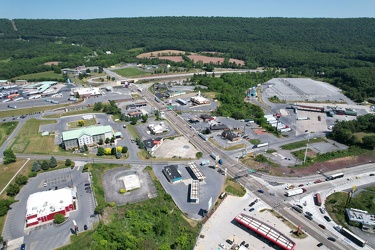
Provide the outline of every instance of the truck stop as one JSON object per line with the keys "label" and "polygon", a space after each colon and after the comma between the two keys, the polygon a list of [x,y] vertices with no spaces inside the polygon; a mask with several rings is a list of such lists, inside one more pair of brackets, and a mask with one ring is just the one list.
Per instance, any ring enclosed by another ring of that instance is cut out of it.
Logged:
{"label": "truck stop", "polygon": [[249,229],[253,231],[267,239],[277,245],[282,249],[287,250],[294,250],[296,245],[297,244],[283,234],[278,231],[274,228],[265,223],[258,220],[250,216],[244,214],[240,214],[235,217],[235,221]]}

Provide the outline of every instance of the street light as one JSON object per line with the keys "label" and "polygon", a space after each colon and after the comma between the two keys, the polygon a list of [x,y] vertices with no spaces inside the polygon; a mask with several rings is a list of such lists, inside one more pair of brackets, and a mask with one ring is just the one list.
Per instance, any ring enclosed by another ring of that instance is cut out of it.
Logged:
{"label": "street light", "polygon": [[304,158],[304,162],[303,162],[305,165],[307,153],[308,147],[310,136],[310,134],[308,134],[308,140],[306,146],[306,148]]}

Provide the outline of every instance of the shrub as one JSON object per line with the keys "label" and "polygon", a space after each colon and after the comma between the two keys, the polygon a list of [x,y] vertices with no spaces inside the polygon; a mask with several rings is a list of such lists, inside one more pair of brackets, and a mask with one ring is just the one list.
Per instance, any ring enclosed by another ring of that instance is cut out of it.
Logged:
{"label": "shrub", "polygon": [[65,162],[65,166],[67,166],[67,167],[72,165],[72,161],[70,159],[66,159]]}
{"label": "shrub", "polygon": [[64,222],[65,220],[65,219],[64,215],[58,213],[54,215],[54,223],[56,224],[60,224]]}
{"label": "shrub", "polygon": [[119,193],[122,194],[126,193],[126,189],[121,189],[120,188]]}
{"label": "shrub", "polygon": [[108,205],[110,207],[115,207],[116,206],[115,202],[109,202]]}

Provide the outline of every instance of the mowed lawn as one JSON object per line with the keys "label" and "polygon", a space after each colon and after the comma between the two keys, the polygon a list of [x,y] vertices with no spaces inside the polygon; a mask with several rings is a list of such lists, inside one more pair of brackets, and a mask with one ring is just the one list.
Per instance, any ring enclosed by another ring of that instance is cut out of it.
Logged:
{"label": "mowed lawn", "polygon": [[5,123],[0,123],[0,146],[2,146],[4,142],[5,142],[8,137],[13,131],[17,126],[18,124],[18,122],[3,122]]}
{"label": "mowed lawn", "polygon": [[[26,159],[21,158],[23,159],[17,159],[17,161],[13,163],[7,165],[1,164],[0,167],[0,191],[2,190],[15,174],[26,161]],[[32,161],[29,161],[27,164],[20,173],[27,176],[31,167]],[[7,191],[3,191],[5,192],[1,194],[0,198],[4,198]]]}
{"label": "mowed lawn", "polygon": [[120,75],[124,77],[128,77],[139,76],[149,75],[151,74],[150,72],[146,72],[136,68],[122,68],[124,69],[115,70],[113,71]]}
{"label": "mowed lawn", "polygon": [[31,114],[37,112],[41,112],[45,111],[59,108],[64,107],[70,105],[68,104],[59,104],[57,105],[53,105],[37,107],[34,107],[22,109],[15,109],[3,111],[0,111],[0,118],[8,117],[13,116],[20,116],[26,114]]}
{"label": "mowed lawn", "polygon": [[45,71],[47,72],[43,72],[31,74],[22,75],[15,78],[16,79],[22,80],[37,79],[43,79],[41,78],[49,79],[47,78],[54,79],[58,79],[62,78],[62,74],[57,74],[53,72],[55,71]]}
{"label": "mowed lawn", "polygon": [[[96,125],[96,120],[95,118],[93,119],[83,120],[84,122],[83,128],[84,127],[88,127],[89,126]],[[69,129],[73,129],[82,128],[80,125],[79,127],[78,121],[83,119],[80,119],[79,120],[71,122],[68,123]]]}
{"label": "mowed lawn", "polygon": [[42,136],[39,130],[40,125],[57,123],[56,121],[50,120],[43,120],[31,119],[26,121],[12,142],[11,145],[12,150],[16,153],[26,153],[24,154],[31,153],[42,154],[55,153],[59,152],[59,147],[56,145],[54,145],[54,140],[55,136],[53,135],[46,136]]}

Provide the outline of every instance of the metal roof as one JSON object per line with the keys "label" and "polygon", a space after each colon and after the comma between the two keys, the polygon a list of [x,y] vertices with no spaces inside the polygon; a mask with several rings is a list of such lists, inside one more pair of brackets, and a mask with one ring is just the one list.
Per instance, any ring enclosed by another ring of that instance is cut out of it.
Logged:
{"label": "metal roof", "polygon": [[63,140],[68,140],[77,139],[83,135],[85,134],[91,136],[101,134],[108,133],[113,131],[111,126],[109,125],[105,126],[92,126],[74,130],[62,132],[62,136]]}

